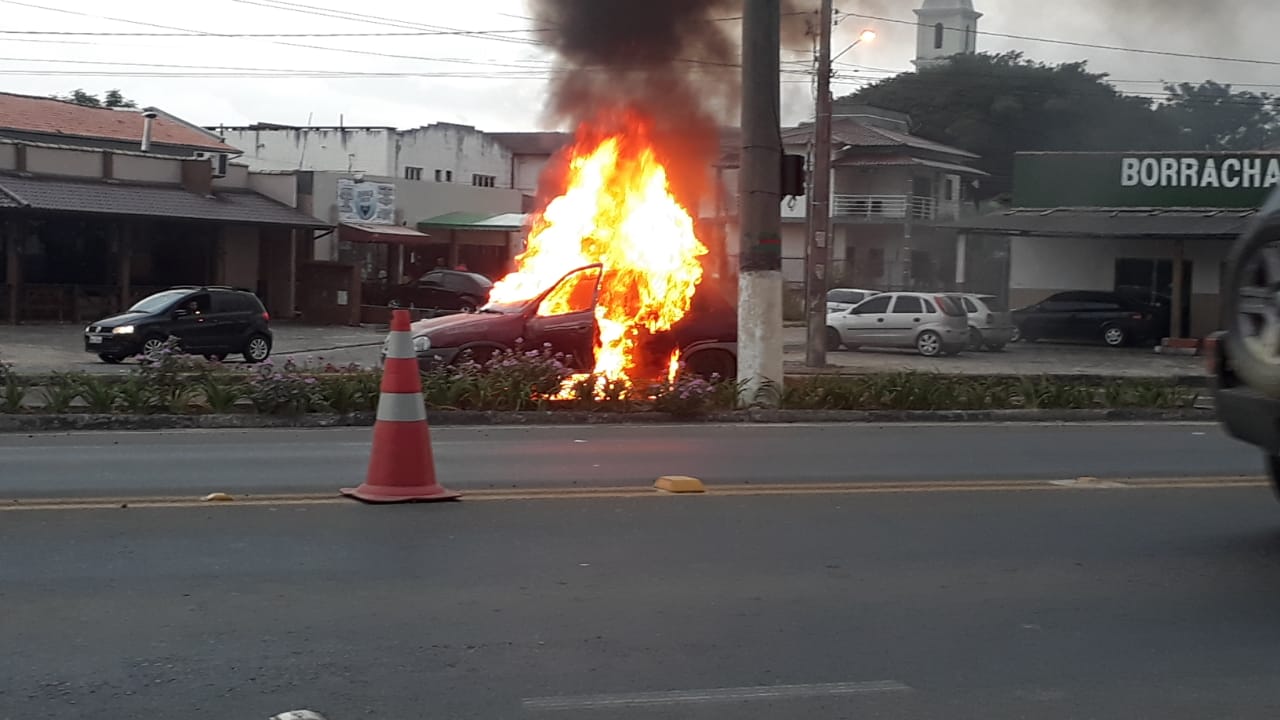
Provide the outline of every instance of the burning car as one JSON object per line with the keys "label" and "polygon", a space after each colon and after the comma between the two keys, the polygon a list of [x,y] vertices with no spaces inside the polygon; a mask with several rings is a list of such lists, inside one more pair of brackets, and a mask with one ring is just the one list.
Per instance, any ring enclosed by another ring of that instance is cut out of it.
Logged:
{"label": "burning car", "polygon": [[[414,348],[423,369],[470,360],[482,363],[497,354],[510,349],[550,347],[553,352],[563,354],[572,368],[584,373],[593,372],[601,327],[597,319],[602,281],[607,277],[602,265],[596,264],[572,271],[546,291],[526,301],[490,303],[477,312],[422,320],[412,326]],[[666,371],[672,357],[677,355],[687,372],[731,378],[736,374],[736,309],[726,293],[713,283],[706,283],[695,296],[689,312],[667,331],[638,334],[628,377],[657,379]]]}

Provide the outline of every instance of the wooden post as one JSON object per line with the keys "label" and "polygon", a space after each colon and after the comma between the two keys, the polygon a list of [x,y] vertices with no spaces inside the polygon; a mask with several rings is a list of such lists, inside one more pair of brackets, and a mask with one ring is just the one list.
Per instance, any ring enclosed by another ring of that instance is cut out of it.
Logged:
{"label": "wooden post", "polygon": [[6,222],[2,228],[6,247],[6,283],[8,287],[9,301],[9,323],[17,326],[19,317],[19,300],[21,293],[21,260],[20,249],[22,240],[19,234],[20,222],[15,220]]}
{"label": "wooden post", "polygon": [[1171,306],[1169,337],[1174,338],[1183,338],[1182,332],[1184,311],[1183,304],[1183,296],[1186,291],[1183,280],[1185,256],[1185,243],[1181,237],[1174,240],[1174,256],[1172,265]]}

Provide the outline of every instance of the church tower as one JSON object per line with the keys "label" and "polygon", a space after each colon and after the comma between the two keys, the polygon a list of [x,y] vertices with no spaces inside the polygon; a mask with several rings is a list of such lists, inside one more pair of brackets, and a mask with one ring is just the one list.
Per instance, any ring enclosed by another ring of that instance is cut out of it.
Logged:
{"label": "church tower", "polygon": [[982,14],[975,11],[972,0],[924,0],[922,7],[915,11],[919,21],[916,59],[914,63],[919,70],[945,62],[949,57],[960,54],[972,54],[977,52],[977,26]]}

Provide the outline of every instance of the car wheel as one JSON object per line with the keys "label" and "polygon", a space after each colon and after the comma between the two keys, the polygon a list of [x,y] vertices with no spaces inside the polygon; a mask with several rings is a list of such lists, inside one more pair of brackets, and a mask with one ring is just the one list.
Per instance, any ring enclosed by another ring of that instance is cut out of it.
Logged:
{"label": "car wheel", "polygon": [[269,357],[271,350],[271,343],[269,338],[261,334],[255,334],[248,341],[242,354],[246,362],[251,363],[261,363]]}
{"label": "car wheel", "polygon": [[165,345],[165,340],[159,336],[152,336],[143,341],[140,354],[147,359],[153,359]]}
{"label": "car wheel", "polygon": [[1128,334],[1122,327],[1112,325],[1103,329],[1103,339],[1106,345],[1110,347],[1121,347],[1128,344],[1129,338]]}
{"label": "car wheel", "polygon": [[941,336],[935,331],[927,330],[919,334],[916,341],[916,348],[920,355],[927,357],[937,357],[943,353],[943,344]]}
{"label": "car wheel", "polygon": [[715,349],[711,349],[693,353],[685,362],[685,371],[708,381],[715,375],[720,380],[732,381],[736,377],[737,367],[737,361],[735,356],[726,351]]}
{"label": "car wheel", "polygon": [[1223,325],[1227,331],[1225,353],[1233,369],[1249,387],[1271,398],[1280,398],[1280,215],[1269,220],[1245,241],[1236,245],[1228,256]]}
{"label": "car wheel", "polygon": [[109,364],[118,364],[123,361],[124,357],[123,356],[107,354],[99,354],[98,356],[102,362]]}
{"label": "car wheel", "polygon": [[969,331],[969,337],[968,348],[972,351],[977,351],[981,350],[984,344],[984,339],[981,331],[976,328],[971,327]]}
{"label": "car wheel", "polygon": [[840,349],[843,344],[839,331],[832,327],[827,327],[825,334],[825,349],[829,351],[835,351]]}
{"label": "car wheel", "polygon": [[1021,330],[1019,327],[1015,326],[1011,335],[1010,342],[1015,343],[1023,341],[1025,339]]}

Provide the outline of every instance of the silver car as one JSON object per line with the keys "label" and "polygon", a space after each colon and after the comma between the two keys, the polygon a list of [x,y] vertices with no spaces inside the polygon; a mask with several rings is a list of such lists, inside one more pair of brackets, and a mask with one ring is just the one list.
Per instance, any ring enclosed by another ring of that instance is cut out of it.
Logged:
{"label": "silver car", "polygon": [[870,297],[876,295],[879,291],[850,288],[836,288],[828,291],[826,296],[827,312],[831,313],[848,310]]}
{"label": "silver car", "polygon": [[960,354],[969,342],[969,319],[960,300],[951,295],[901,292],[875,295],[849,310],[829,314],[827,318],[827,341],[829,349],[837,349],[842,345],[850,349],[864,347],[912,348],[926,357]]}
{"label": "silver car", "polygon": [[963,305],[968,316],[969,328],[969,349],[975,351],[985,348],[997,352],[1003,350],[1015,337],[1016,327],[1009,312],[999,298],[991,295],[965,294],[955,296]]}

